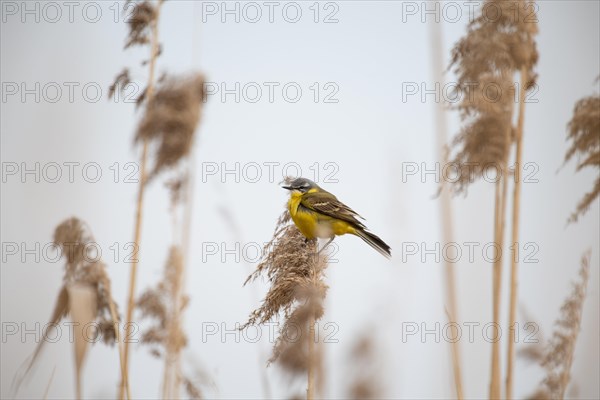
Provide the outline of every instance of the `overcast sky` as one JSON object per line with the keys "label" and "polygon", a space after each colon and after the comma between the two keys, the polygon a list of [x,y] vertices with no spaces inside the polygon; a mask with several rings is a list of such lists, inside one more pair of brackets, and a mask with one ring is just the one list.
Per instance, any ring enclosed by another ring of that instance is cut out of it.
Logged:
{"label": "overcast sky", "polygon": [[[253,250],[269,240],[287,195],[277,184],[285,173],[314,179],[365,217],[370,228],[392,246],[393,258],[390,262],[354,237],[337,238],[335,259],[326,273],[330,288],[321,327],[327,329],[325,395],[340,398],[348,390],[348,351],[362,331],[373,335],[381,364],[385,394],[392,398],[446,398],[454,395],[448,343],[432,334],[421,337],[423,328],[439,333],[446,322],[443,264],[425,252],[441,241],[436,174],[421,174],[437,161],[434,122],[436,100],[433,74],[431,24],[437,15],[443,32],[444,66],[448,64],[451,47],[465,32],[470,4],[450,1],[435,14],[425,14],[422,2],[371,1],[299,2],[256,3],[167,1],[162,8],[159,30],[163,51],[158,63],[158,72],[203,71],[213,92],[204,109],[194,153],[196,167],[190,262],[186,283],[191,302],[184,316],[189,342],[184,365],[202,368],[214,382],[206,391],[207,398],[255,398],[264,396],[259,374],[270,354],[269,328],[262,329],[262,339],[257,344],[233,330],[257,307],[268,286],[260,280],[248,288],[241,285],[256,264]],[[131,68],[133,81],[143,86],[148,70],[140,65],[146,49],[122,50],[127,31],[117,2],[74,3],[3,2],[1,33],[2,266],[1,270],[2,368],[2,397],[8,396],[14,373],[36,346],[35,334],[22,336],[23,328],[38,332],[50,316],[63,277],[63,263],[23,254],[23,243],[30,248],[50,242],[55,225],[72,215],[87,221],[102,249],[120,311],[124,313],[129,271],[124,245],[132,240],[136,185],[126,178],[135,171],[139,156],[132,140],[139,114],[128,98],[106,101],[108,86],[125,65]],[[591,188],[598,171],[575,173],[573,162],[560,169],[567,148],[566,127],[577,99],[597,93],[600,64],[599,2],[592,1],[543,1],[539,3],[539,85],[526,107],[523,158],[528,179],[522,188],[521,219],[522,260],[520,280],[520,324],[532,320],[540,327],[534,338],[548,338],[585,250],[592,249],[591,275],[573,370],[573,398],[599,398],[599,202],[575,225],[564,224],[580,198]],[[494,184],[481,181],[453,201],[456,241],[463,254],[456,267],[466,397],[487,396],[491,345],[485,340],[483,326],[491,320],[491,265],[482,249],[492,238]],[[159,281],[172,235],[166,191],[158,180],[149,186],[145,203],[138,289],[143,289]],[[46,346],[39,365],[19,394],[23,398],[41,397],[55,368],[49,399],[74,396],[73,350],[64,334],[57,343]],[[119,375],[117,350],[98,344],[91,349],[84,372],[84,397],[113,398]],[[163,363],[134,345],[130,377],[135,397],[159,397]],[[517,361],[515,396],[530,394],[543,376],[539,368]],[[290,381],[273,366],[267,371],[273,397],[287,396],[304,391],[304,380]],[[457,114],[447,114],[451,136],[460,129]],[[408,324],[419,327],[419,334],[402,338]],[[9,256],[6,243],[18,243],[19,253]],[[76,163],[71,183],[65,163]],[[508,276],[505,265],[503,292],[507,301]],[[478,243],[469,261],[467,242]],[[53,183],[55,162],[63,175]],[[468,338],[469,323],[475,324],[473,340]],[[507,321],[507,302],[503,302],[502,321]],[[236,234],[224,213],[239,227]],[[520,347],[528,333],[521,328]],[[414,243],[419,249],[415,255],[408,251]],[[21,175],[24,168],[40,172]],[[506,341],[502,343],[503,371]]]}

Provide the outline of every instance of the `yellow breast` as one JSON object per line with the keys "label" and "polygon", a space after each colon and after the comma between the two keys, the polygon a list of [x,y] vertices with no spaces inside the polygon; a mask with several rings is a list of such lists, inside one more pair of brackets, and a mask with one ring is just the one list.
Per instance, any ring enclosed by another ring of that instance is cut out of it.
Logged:
{"label": "yellow breast", "polygon": [[344,221],[332,218],[326,215],[320,214],[299,206],[302,198],[302,193],[296,191],[292,191],[288,204],[288,208],[293,221],[304,236],[309,239],[320,238],[330,238],[335,235],[342,235],[348,233],[354,234],[355,230],[351,225]]}
{"label": "yellow breast", "polygon": [[309,239],[315,239],[317,232],[318,219],[315,214],[315,213],[298,210],[301,201],[302,193],[296,191],[292,191],[288,204],[288,208],[293,221],[302,234]]}

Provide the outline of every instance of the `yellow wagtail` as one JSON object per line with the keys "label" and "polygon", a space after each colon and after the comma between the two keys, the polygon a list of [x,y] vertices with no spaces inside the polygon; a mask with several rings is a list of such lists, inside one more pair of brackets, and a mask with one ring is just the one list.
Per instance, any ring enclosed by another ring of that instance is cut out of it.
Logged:
{"label": "yellow wagtail", "polygon": [[338,235],[351,234],[358,236],[376,250],[387,258],[391,258],[390,246],[377,236],[367,231],[367,227],[355,217],[363,218],[350,208],[337,199],[336,196],[324,190],[311,180],[304,178],[296,178],[282,187],[290,191],[290,198],[288,202],[288,209],[295,224],[300,231],[307,239],[324,238],[330,239],[326,246]]}

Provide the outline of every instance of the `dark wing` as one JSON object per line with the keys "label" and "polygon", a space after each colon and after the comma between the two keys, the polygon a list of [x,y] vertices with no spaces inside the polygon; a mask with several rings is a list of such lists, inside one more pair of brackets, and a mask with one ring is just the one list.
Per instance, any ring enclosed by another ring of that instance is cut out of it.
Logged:
{"label": "dark wing", "polygon": [[322,191],[323,192],[307,193],[303,195],[300,205],[308,209],[327,216],[345,221],[353,225],[362,229],[366,229],[365,225],[356,218],[357,217],[363,219],[360,215],[337,199],[334,195],[328,192]]}

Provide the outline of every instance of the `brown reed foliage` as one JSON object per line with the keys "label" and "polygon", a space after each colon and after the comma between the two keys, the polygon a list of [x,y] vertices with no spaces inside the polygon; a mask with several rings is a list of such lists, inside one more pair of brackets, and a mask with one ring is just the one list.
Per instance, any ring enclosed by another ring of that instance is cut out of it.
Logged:
{"label": "brown reed foliage", "polygon": [[358,399],[380,399],[384,397],[380,380],[383,374],[378,363],[379,359],[375,350],[375,342],[370,334],[366,332],[358,337],[351,350],[347,365],[348,370],[347,377],[350,384],[348,388],[347,398]]}
{"label": "brown reed foliage", "polygon": [[[568,150],[565,156],[565,163],[577,156],[578,160],[576,170],[579,171],[585,168],[592,168],[600,172],[600,95],[596,95],[583,98],[577,102],[574,108],[573,116],[568,125],[568,132],[567,139],[571,142]],[[586,213],[590,206],[600,196],[600,174],[597,178],[591,191],[585,194],[578,204],[575,211],[570,217],[568,222],[575,222]]]}
{"label": "brown reed foliage", "polygon": [[150,178],[167,169],[173,167],[181,160],[189,155],[192,147],[194,133],[200,120],[201,108],[205,97],[204,90],[204,77],[198,73],[185,77],[167,76],[160,82],[152,98],[148,100],[144,115],[138,126],[135,139],[139,143],[156,143],[155,162],[148,178]]}
{"label": "brown reed foliage", "polygon": [[283,314],[284,322],[277,339],[269,363],[277,362],[287,371],[293,374],[308,373],[307,399],[314,398],[315,383],[320,363],[320,358],[315,349],[315,322],[323,316],[324,310],[323,302],[328,288],[324,281],[327,264],[324,257],[317,253],[318,242],[314,240],[307,240],[293,224],[289,224],[290,216],[287,209],[278,220],[273,238],[264,246],[262,258],[256,269],[246,280],[244,285],[264,275],[269,279],[270,287],[260,307],[251,313],[248,321],[240,329],[255,324],[263,324]]}
{"label": "brown reed foliage", "polygon": [[189,162],[184,164],[187,172],[178,171],[176,175],[165,183],[170,193],[171,205],[170,210],[172,218],[174,237],[164,269],[163,277],[156,286],[143,292],[136,304],[141,313],[142,318],[150,319],[154,322],[142,333],[142,343],[152,346],[150,351],[154,355],[164,359],[163,398],[178,398],[180,388],[184,389],[191,398],[202,398],[202,393],[196,382],[182,373],[181,354],[187,343],[187,338],[183,329],[183,313],[189,302],[189,297],[184,294],[185,255],[189,239],[189,225],[191,201],[190,177],[191,167]]}
{"label": "brown reed foliage", "polygon": [[[524,115],[524,92],[533,87],[536,77],[534,70],[538,58],[538,54],[534,38],[537,32],[537,21],[524,18],[524,11],[531,8],[531,1],[486,0],[479,15],[469,23],[467,34],[453,48],[451,65],[458,76],[457,94],[462,97],[457,107],[464,125],[452,144],[453,150],[452,162],[459,167],[461,174],[454,186],[455,192],[467,191],[467,186],[493,166],[501,176],[496,182],[494,240],[503,250],[507,189],[508,160],[512,143],[516,146],[516,163],[520,166]],[[492,356],[490,398],[500,398],[500,342],[492,344]],[[502,268],[502,259],[498,258],[493,267],[493,321],[499,324]],[[516,179],[513,197],[513,241],[518,240],[518,230],[520,191],[520,181]],[[517,271],[516,262],[512,262],[511,270],[510,320],[514,320],[516,303]],[[520,74],[518,127],[512,127],[514,108],[515,86],[512,78],[516,72]],[[513,346],[509,343],[506,389],[509,398],[512,394]],[[517,5],[519,12],[514,12]]]}
{"label": "brown reed foliage", "polygon": [[122,93],[124,89],[127,85],[131,83],[131,79],[129,69],[125,68],[115,77],[113,84],[109,86],[108,97],[109,99],[113,97],[118,91]]}
{"label": "brown reed foliage", "polygon": [[163,382],[164,398],[173,398],[173,386],[181,384],[191,398],[202,398],[202,391],[192,379],[183,375],[177,365],[174,377],[170,376],[174,364],[180,352],[187,346],[188,340],[181,323],[181,314],[189,303],[189,297],[181,294],[182,290],[182,280],[184,265],[184,259],[181,247],[174,245],[170,249],[168,258],[165,264],[163,278],[155,287],[147,289],[141,294],[136,303],[142,318],[151,320],[151,324],[142,331],[141,343],[150,346],[150,351],[154,356],[165,359],[165,375],[170,377]]}
{"label": "brown reed foliage", "polygon": [[581,327],[582,312],[589,276],[590,253],[588,252],[582,256],[579,272],[579,280],[573,284],[572,292],[565,300],[561,307],[559,319],[555,323],[555,329],[548,343],[544,354],[541,358],[541,364],[546,371],[546,376],[534,394],[529,398],[536,399],[564,399],[565,392],[571,380],[570,372],[573,363],[576,343]]}
{"label": "brown reed foliage", "polygon": [[[199,122],[204,96],[204,79],[199,73],[188,76],[174,76],[164,75],[156,83],[154,79],[157,59],[161,52],[161,47],[158,41],[158,21],[163,0],[156,2],[146,1],[135,3],[132,14],[128,20],[129,32],[125,48],[136,45],[149,46],[150,56],[142,65],[149,64],[149,76],[147,85],[136,100],[137,106],[144,105],[144,111],[135,135],[135,144],[141,144],[140,179],[136,209],[134,239],[139,249],[144,194],[146,186],[150,179],[162,172],[176,167],[182,160],[187,159],[193,146],[194,133]],[[152,301],[158,302],[161,298],[167,308],[169,318],[161,321],[159,315],[154,315],[164,324],[162,331],[156,328],[146,332],[145,340],[163,344],[165,350],[165,378],[163,384],[163,397],[178,397],[178,389],[183,380],[180,371],[180,351],[186,345],[181,325],[181,313],[187,302],[187,297],[183,295],[184,253],[187,249],[187,238],[189,234],[189,223],[184,223],[182,229],[185,243],[172,244],[164,280],[155,291],[145,292],[146,297],[136,303],[142,307],[148,307]],[[126,321],[131,322],[135,305],[135,288],[137,277],[137,250],[131,268]],[[129,72],[126,68],[116,78],[109,91],[110,96],[131,81]],[[129,347],[127,342],[125,346],[125,365],[128,369]],[[159,311],[151,307],[142,309],[148,315]],[[122,381],[119,398],[123,399],[126,382]],[[147,165],[149,157],[153,157],[153,166],[149,169]],[[127,335],[131,334],[131,324],[127,324]],[[153,155],[149,156],[149,148],[155,150]],[[186,183],[185,190],[189,190]]]}
{"label": "brown reed foliage", "polygon": [[[65,259],[65,274],[63,278],[63,285],[60,290],[49,323],[55,326],[68,314],[75,323],[74,329],[75,367],[76,377],[76,392],[77,398],[82,398],[81,374],[90,339],[83,328],[93,322],[98,330],[96,334],[100,335],[105,343],[111,345],[118,342],[121,364],[123,369],[123,359],[118,326],[119,320],[115,303],[112,297],[110,280],[106,271],[106,265],[95,255],[88,254],[90,248],[94,248],[95,240],[88,227],[85,223],[74,216],[64,221],[56,227],[53,238],[53,245],[60,249],[62,255]],[[22,381],[34,366],[47,339],[50,330],[46,330],[42,339],[37,346],[22,375],[15,378],[17,391]]]}
{"label": "brown reed foliage", "polygon": [[[154,94],[156,61],[161,52],[158,40],[158,21],[163,0],[159,0],[155,4],[149,1],[135,2],[131,16],[128,21],[129,33],[126,41],[125,48],[137,45],[149,45],[149,59],[141,64],[148,64],[148,80],[146,86],[136,100],[138,106],[144,103],[151,102]],[[141,227],[145,188],[147,181],[147,167],[148,141],[144,140],[142,144],[142,149],[140,159],[140,179],[137,196],[134,227],[134,242],[136,246],[130,271],[127,308],[125,320],[126,325],[126,336],[129,337],[132,333],[132,322],[135,299],[135,292],[139,252],[138,251],[141,239]],[[125,341],[124,350],[124,373],[120,384],[119,399],[124,399],[126,388],[130,387],[127,380],[129,364],[129,341]],[[116,89],[124,89],[123,83],[130,81],[128,70],[124,70],[117,77],[108,94],[114,94]],[[127,1],[126,6],[131,2]]]}
{"label": "brown reed foliage", "polygon": [[[174,346],[178,348],[183,348],[187,343],[187,338],[183,330],[179,329],[175,332],[175,335],[170,335],[169,329],[173,329],[174,327],[170,320],[176,313],[175,307],[179,307],[183,310],[187,305],[189,300],[187,297],[182,305],[177,305],[173,303],[174,295],[179,289],[179,275],[181,274],[183,266],[183,259],[180,248],[176,246],[172,246],[169,251],[169,255],[165,264],[163,279],[159,282],[155,288],[145,290],[140,296],[136,303],[136,305],[141,314],[142,318],[148,317],[155,322],[142,333],[141,342],[145,344],[156,345],[165,348],[168,346]],[[163,353],[157,348],[151,352],[155,355],[160,357]]]}
{"label": "brown reed foliage", "polygon": [[[135,45],[146,45],[151,43],[152,37],[152,26],[158,17],[158,7],[161,4],[155,5],[150,1],[133,2],[132,0],[127,0],[125,6],[127,7],[129,3],[134,3],[135,5],[128,20],[129,34],[125,45],[125,49]],[[163,1],[159,1],[160,4]]]}
{"label": "brown reed foliage", "polygon": [[[502,166],[504,161],[508,157],[509,139],[513,139],[515,134],[511,125],[514,91],[513,73],[525,68],[527,78],[523,84],[521,90],[526,90],[534,86],[537,75],[533,69],[537,63],[538,55],[534,37],[537,32],[537,24],[523,17],[530,1],[486,0],[480,13],[469,24],[467,33],[452,49],[451,67],[457,75],[457,94],[461,99],[457,107],[465,125],[452,144],[454,149],[453,162],[465,169],[455,185],[455,190],[462,191],[475,179],[468,168],[472,168],[476,178],[480,177],[482,172],[491,166]],[[514,9],[517,2],[520,8],[517,14]],[[491,18],[492,13],[497,13],[498,18]]]}

